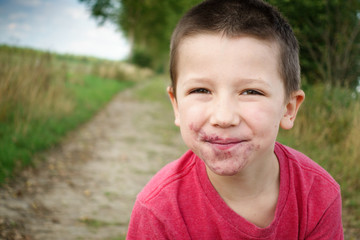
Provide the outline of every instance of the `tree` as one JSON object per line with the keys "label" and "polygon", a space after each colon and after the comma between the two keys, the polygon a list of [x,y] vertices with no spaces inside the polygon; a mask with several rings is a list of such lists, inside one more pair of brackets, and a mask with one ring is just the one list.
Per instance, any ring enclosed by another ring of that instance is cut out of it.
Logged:
{"label": "tree", "polygon": [[315,1],[309,0],[296,1],[284,0],[269,0],[270,3],[278,7],[288,18],[300,43],[300,54],[303,76],[306,82],[310,84],[321,82],[331,86],[335,86],[356,87],[358,83],[358,78],[360,74],[359,62],[360,52],[360,23],[359,19],[360,7],[360,0],[319,0]]}
{"label": "tree", "polygon": [[93,17],[99,20],[99,23],[110,21],[118,25],[130,42],[132,47],[132,54],[131,58],[137,57],[141,61],[149,57],[152,61],[149,63],[151,67],[163,70],[167,64],[171,34],[177,23],[186,10],[197,3],[201,2],[201,0],[169,0],[165,1],[153,0],[144,0],[140,1],[132,0],[78,0],[87,4],[91,11]]}

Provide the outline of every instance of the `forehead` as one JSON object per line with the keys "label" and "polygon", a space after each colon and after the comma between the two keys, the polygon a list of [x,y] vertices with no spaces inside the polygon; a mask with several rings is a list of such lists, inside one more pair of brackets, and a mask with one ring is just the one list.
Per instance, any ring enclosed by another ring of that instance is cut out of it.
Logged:
{"label": "forehead", "polygon": [[274,39],[263,39],[259,37],[253,35],[245,34],[241,34],[234,36],[227,36],[226,34],[213,32],[203,32],[194,34],[185,36],[179,41],[178,48],[178,56],[180,55],[184,48],[189,47],[187,46],[196,44],[201,45],[208,42],[214,44],[213,46],[208,49],[211,51],[213,47],[222,43],[230,43],[234,45],[241,40],[245,39],[249,42],[257,43],[259,48],[266,48],[270,49],[276,56],[280,56],[280,49],[278,41]]}
{"label": "forehead", "polygon": [[[239,70],[239,73],[251,73],[251,71],[267,70],[275,72],[280,75],[279,72],[279,57],[280,53],[278,45],[276,41],[268,40],[264,40],[248,35],[242,35],[234,37],[228,37],[220,34],[197,34],[193,36],[187,37],[182,40],[179,45],[177,57],[177,65],[178,77],[188,70],[197,71],[203,70],[211,72],[219,72],[226,75],[226,71],[234,71]],[[187,64],[191,61],[191,65]]]}

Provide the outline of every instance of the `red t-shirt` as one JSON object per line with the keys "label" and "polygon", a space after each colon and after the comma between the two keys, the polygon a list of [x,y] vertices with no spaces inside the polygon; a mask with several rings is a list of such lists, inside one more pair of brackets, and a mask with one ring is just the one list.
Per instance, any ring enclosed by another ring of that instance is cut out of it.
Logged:
{"label": "red t-shirt", "polygon": [[339,185],[335,181],[326,171],[310,159],[301,153],[276,142],[275,153],[279,161],[280,169],[280,190],[274,220],[267,228],[260,228],[245,219],[233,211],[221,198],[212,185],[207,175],[204,162],[189,150],[179,159],[169,164],[159,171],[138,195],[132,214],[128,232],[127,239],[227,239],[231,240],[236,239],[284,239],[288,240],[297,239],[343,239],[343,231],[341,217],[341,198]]}

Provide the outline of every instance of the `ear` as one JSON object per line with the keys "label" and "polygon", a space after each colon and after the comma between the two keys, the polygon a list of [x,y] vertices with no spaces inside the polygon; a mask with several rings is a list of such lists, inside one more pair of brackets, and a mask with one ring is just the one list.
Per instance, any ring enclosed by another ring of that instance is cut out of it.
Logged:
{"label": "ear", "polygon": [[169,96],[173,109],[175,117],[175,124],[176,126],[180,126],[180,118],[179,113],[177,100],[175,96],[175,94],[173,88],[169,86],[167,89],[167,92]]}
{"label": "ear", "polygon": [[298,110],[305,98],[305,94],[302,90],[298,90],[292,94],[284,109],[284,114],[280,122],[281,129],[282,128],[287,130],[292,128],[294,124],[294,123]]}

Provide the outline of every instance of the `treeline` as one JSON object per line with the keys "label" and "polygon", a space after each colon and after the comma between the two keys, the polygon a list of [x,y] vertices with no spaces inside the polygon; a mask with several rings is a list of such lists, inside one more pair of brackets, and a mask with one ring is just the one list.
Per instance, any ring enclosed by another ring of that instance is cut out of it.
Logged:
{"label": "treeline", "polygon": [[[323,83],[330,86],[341,86],[354,89],[358,85],[360,46],[360,24],[359,19],[360,1],[356,0],[341,1],[337,0],[319,0],[315,1],[309,0],[296,1],[282,0],[268,0],[268,2],[278,7],[291,24],[300,43],[301,49],[300,55],[301,59],[303,81],[308,84]],[[139,1],[129,0],[79,0],[88,6],[92,15],[101,23],[108,21],[115,23],[127,37],[132,46],[132,54],[129,60],[141,66],[150,67],[159,71],[166,71],[168,58],[170,36],[179,18],[191,7],[202,0],[193,0],[162,1],[154,0]]]}

